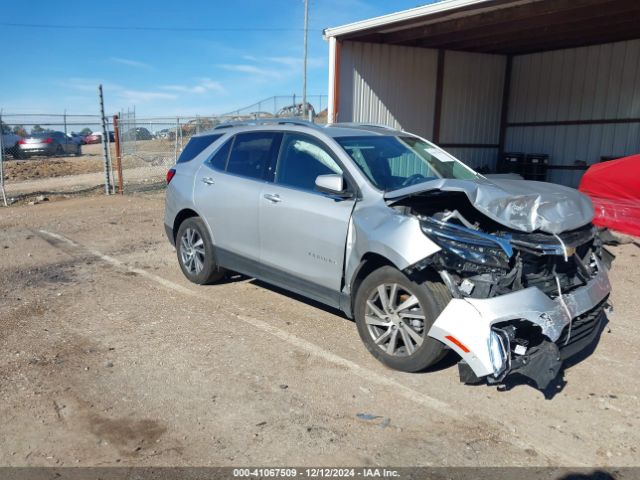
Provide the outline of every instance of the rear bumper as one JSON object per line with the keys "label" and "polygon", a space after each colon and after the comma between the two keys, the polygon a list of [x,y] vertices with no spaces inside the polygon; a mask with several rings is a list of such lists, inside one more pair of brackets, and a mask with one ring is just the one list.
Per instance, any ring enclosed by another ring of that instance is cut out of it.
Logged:
{"label": "rear bumper", "polygon": [[[446,344],[459,354],[477,378],[488,377],[489,382],[500,380],[526,360],[519,358],[535,354],[534,348],[519,351],[518,355],[513,354],[509,345],[510,339],[504,336],[501,327],[511,321],[521,321],[538,327],[546,342],[555,346],[546,348],[536,355],[556,356],[558,362],[579,352],[594,340],[598,328],[592,328],[595,321],[599,325],[603,320],[605,303],[611,289],[606,270],[598,260],[598,273],[588,284],[558,298],[552,299],[537,288],[533,287],[489,299],[452,299],[427,334]],[[502,360],[495,357],[504,355]]]}
{"label": "rear bumper", "polygon": [[55,153],[55,148],[48,145],[34,144],[36,145],[31,146],[28,144],[20,145],[20,150],[25,154],[33,155],[42,154],[50,155]]}

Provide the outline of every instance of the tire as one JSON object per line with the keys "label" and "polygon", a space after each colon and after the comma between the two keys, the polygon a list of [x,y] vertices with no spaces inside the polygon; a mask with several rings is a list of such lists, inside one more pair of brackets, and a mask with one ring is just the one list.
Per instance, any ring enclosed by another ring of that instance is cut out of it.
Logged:
{"label": "tire", "polygon": [[11,152],[12,155],[14,159],[26,159],[27,157],[17,143],[13,148]]}
{"label": "tire", "polygon": [[61,156],[65,154],[64,149],[62,146],[63,145],[58,144],[53,154],[53,156]]}
{"label": "tire", "polygon": [[[371,354],[382,363],[393,369],[408,372],[420,371],[439,362],[448,352],[444,344],[428,336],[427,333],[440,313],[444,310],[451,297],[445,285],[441,283],[429,281],[419,284],[411,280],[398,270],[388,265],[374,271],[365,278],[356,292],[354,310],[356,323],[360,337]],[[383,287],[387,298],[395,298],[390,309],[387,301],[387,309],[383,311],[381,297]],[[393,347],[389,346],[395,341]]]}
{"label": "tire", "polygon": [[77,145],[77,150],[75,154],[77,156],[81,156],[82,154],[82,149],[80,144]]}
{"label": "tire", "polygon": [[183,273],[187,279],[196,284],[209,284],[218,282],[224,278],[226,273],[224,269],[217,266],[215,259],[214,248],[207,229],[203,221],[198,217],[192,217],[187,219],[180,225],[176,238],[176,250],[179,263]]}

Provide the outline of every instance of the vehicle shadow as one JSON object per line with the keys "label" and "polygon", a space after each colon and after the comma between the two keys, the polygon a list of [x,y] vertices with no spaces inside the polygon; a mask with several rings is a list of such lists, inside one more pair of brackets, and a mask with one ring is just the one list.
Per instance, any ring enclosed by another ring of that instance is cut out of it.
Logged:
{"label": "vehicle shadow", "polygon": [[232,273],[234,274],[229,275],[222,281],[218,284],[225,284],[241,282],[246,282],[259,287],[303,303],[323,311],[340,317],[346,320],[353,322],[353,320],[348,318],[341,310],[326,305],[320,302],[316,301],[282,288],[269,284],[257,279],[241,274]]}
{"label": "vehicle shadow", "polygon": [[[567,384],[565,377],[565,370],[570,368],[586,359],[594,353],[600,340],[602,333],[606,330],[609,323],[606,313],[593,340],[589,345],[579,352],[563,361],[562,367],[558,375],[545,389],[541,390],[546,400],[551,400],[564,389]],[[306,297],[287,290],[241,274],[234,274],[226,277],[221,283],[247,282],[275,293],[292,299],[326,312],[340,317],[355,324],[353,319],[348,318],[342,311]],[[441,371],[454,367],[460,361],[460,357],[454,350],[449,350],[445,357],[434,365],[415,374],[426,374]],[[539,390],[535,384],[527,377],[517,374],[513,374],[504,379],[498,386],[499,391],[506,392],[518,386],[526,385]],[[487,386],[486,381],[481,381],[467,386]]]}
{"label": "vehicle shadow", "polygon": [[602,470],[596,470],[589,473],[584,473],[572,472],[558,478],[558,480],[614,480],[615,478],[612,474],[606,471]]}
{"label": "vehicle shadow", "polygon": [[454,351],[449,349],[446,355],[440,361],[433,365],[417,373],[427,374],[444,370],[455,367],[460,360],[460,356]]}
{"label": "vehicle shadow", "polygon": [[[609,319],[605,312],[603,320],[600,323],[598,330],[591,343],[582,350],[574,355],[564,360],[562,367],[557,377],[544,389],[540,390],[543,394],[546,400],[551,400],[564,389],[567,384],[565,377],[565,371],[570,368],[583,361],[594,353],[599,343],[601,336],[605,330],[608,330]],[[537,389],[536,385],[528,378],[522,375],[513,375],[507,377],[498,388],[501,391],[508,391],[520,385],[527,385]]]}

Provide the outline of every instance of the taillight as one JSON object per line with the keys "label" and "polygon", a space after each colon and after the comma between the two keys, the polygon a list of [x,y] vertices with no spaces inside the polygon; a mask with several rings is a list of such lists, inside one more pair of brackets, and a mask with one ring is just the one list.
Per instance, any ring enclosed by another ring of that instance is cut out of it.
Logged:
{"label": "taillight", "polygon": [[21,139],[17,142],[22,145],[26,144],[26,141],[23,139]]}
{"label": "taillight", "polygon": [[52,143],[52,138],[47,138],[42,140],[42,143],[46,143],[47,144]]}
{"label": "taillight", "polygon": [[172,168],[173,169],[168,170],[167,174],[166,175],[166,180],[167,186],[171,181],[174,176],[175,176],[176,170]]}

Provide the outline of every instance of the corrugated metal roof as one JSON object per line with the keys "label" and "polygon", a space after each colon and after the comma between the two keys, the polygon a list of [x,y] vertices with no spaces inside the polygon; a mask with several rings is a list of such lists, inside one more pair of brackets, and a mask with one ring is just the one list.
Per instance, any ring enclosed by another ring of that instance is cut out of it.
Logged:
{"label": "corrugated metal roof", "polygon": [[323,33],[325,39],[331,37],[339,37],[347,34],[378,27],[386,27],[396,23],[419,19],[433,14],[447,12],[462,8],[491,2],[493,0],[444,0],[438,2],[373,18],[355,22],[341,26],[325,29]]}
{"label": "corrugated metal roof", "polygon": [[629,0],[448,0],[325,30],[325,38],[417,47],[504,54],[520,54],[640,38],[640,2]]}

